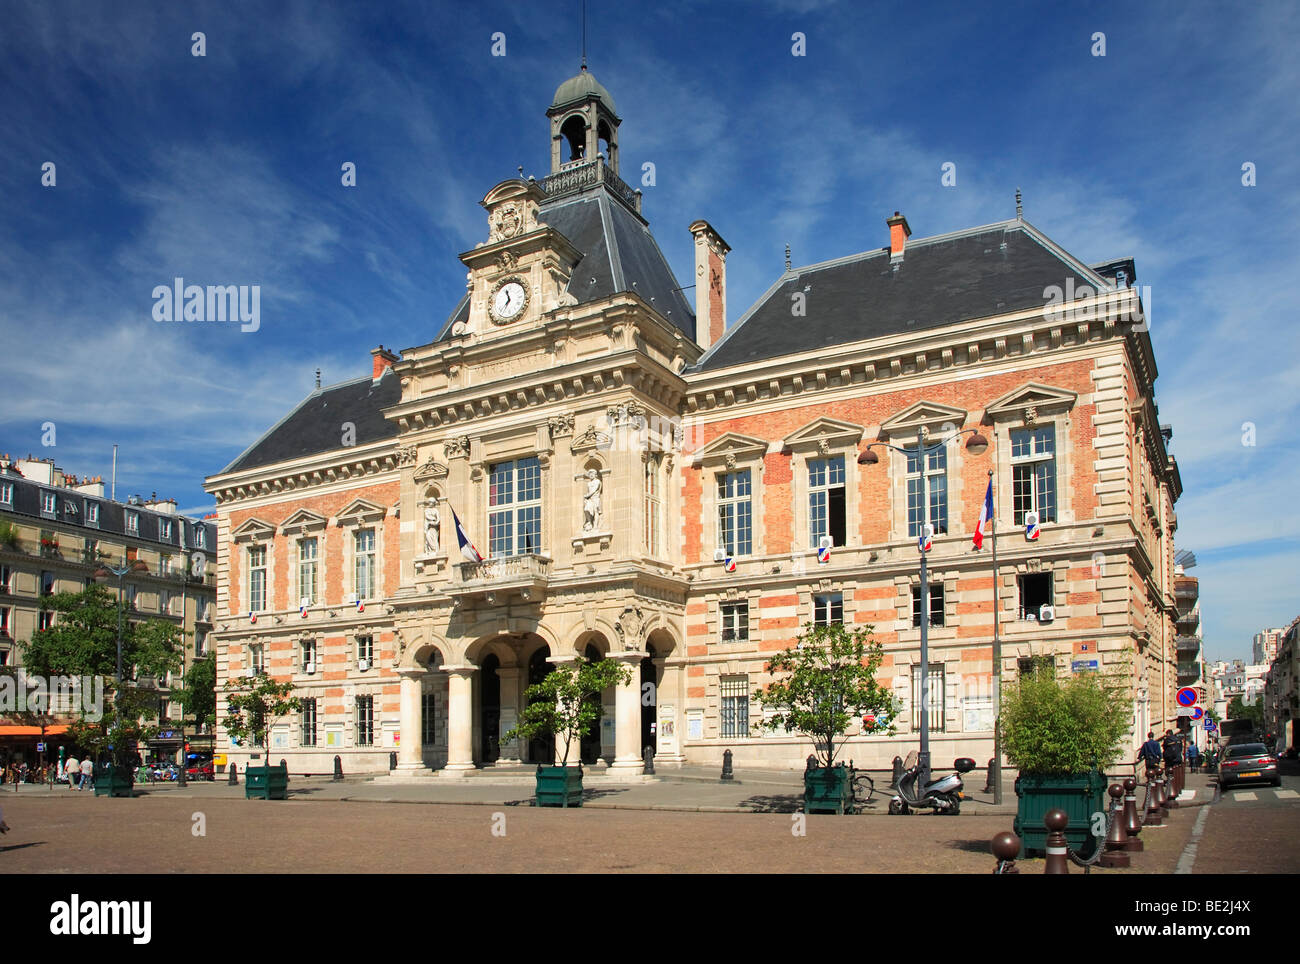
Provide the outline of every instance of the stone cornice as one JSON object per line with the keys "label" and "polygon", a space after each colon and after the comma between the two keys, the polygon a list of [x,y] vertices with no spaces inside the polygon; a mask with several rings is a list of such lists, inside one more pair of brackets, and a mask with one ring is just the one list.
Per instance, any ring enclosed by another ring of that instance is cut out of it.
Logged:
{"label": "stone cornice", "polygon": [[365,478],[370,479],[383,474],[398,471],[400,463],[397,440],[391,439],[362,446],[344,447],[294,460],[240,472],[209,477],[204,484],[204,490],[213,495],[218,505],[258,497],[299,491],[328,484]]}

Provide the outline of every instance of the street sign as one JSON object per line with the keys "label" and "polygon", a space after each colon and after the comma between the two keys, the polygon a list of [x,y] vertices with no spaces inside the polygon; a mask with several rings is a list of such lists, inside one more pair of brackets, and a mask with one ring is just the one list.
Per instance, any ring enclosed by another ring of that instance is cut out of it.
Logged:
{"label": "street sign", "polygon": [[1205,723],[1205,728],[1207,732],[1215,732],[1217,729],[1217,725],[1213,719],[1206,718]]}
{"label": "street sign", "polygon": [[1197,695],[1196,690],[1190,687],[1183,687],[1177,691],[1176,700],[1180,706],[1187,707],[1194,707],[1197,701]]}
{"label": "street sign", "polygon": [[38,742],[36,746],[36,751],[39,753],[44,753],[46,750],[46,744],[43,742]]}
{"label": "street sign", "polygon": [[1201,720],[1204,715],[1204,711],[1199,707],[1194,707],[1192,714],[1192,719],[1195,721]]}

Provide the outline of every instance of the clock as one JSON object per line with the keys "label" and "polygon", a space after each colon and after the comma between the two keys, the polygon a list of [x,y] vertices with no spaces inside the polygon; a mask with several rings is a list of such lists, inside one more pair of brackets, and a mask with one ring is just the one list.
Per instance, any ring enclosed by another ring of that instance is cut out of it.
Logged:
{"label": "clock", "polygon": [[493,321],[500,324],[506,323],[515,319],[523,312],[528,302],[528,289],[519,277],[505,278],[495,286],[492,292],[489,304],[489,311]]}

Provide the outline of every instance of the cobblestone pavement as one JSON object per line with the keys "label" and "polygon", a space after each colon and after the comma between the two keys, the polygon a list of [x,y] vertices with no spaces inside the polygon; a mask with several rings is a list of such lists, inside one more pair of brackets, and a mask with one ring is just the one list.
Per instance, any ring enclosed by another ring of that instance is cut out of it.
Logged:
{"label": "cobblestone pavement", "polygon": [[[287,801],[246,801],[226,787],[154,790],[129,801],[40,788],[0,798],[11,831],[0,844],[0,873],[359,872],[593,872],[701,873],[744,872],[990,873],[994,864],[987,845],[994,834],[1010,828],[1009,815],[808,816],[805,836],[793,835],[794,815],[783,813],[652,812],[591,806],[567,811],[510,806],[448,804],[439,806],[320,798],[305,792]],[[1174,869],[1199,807],[1186,807],[1172,813],[1167,828],[1145,831],[1146,852],[1136,856],[1132,870],[1097,873],[1170,873]],[[1041,873],[1042,860],[1021,861],[1022,874]],[[201,813],[207,835],[192,834]],[[513,797],[526,801],[526,789]]]}

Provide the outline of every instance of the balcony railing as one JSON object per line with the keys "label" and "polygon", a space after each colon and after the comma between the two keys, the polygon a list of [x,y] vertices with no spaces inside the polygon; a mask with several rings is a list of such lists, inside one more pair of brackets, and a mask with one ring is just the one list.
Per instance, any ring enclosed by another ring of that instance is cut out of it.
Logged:
{"label": "balcony railing", "polygon": [[519,594],[526,600],[537,598],[544,592],[549,578],[550,558],[533,554],[486,559],[480,562],[467,562],[459,565],[460,579],[449,590],[453,596],[464,597],[482,596],[493,602],[498,595]]}
{"label": "balcony railing", "polygon": [[1199,650],[1201,643],[1201,639],[1193,635],[1177,635],[1175,639],[1176,648],[1180,655],[1187,653],[1194,653]]}
{"label": "balcony railing", "polygon": [[544,178],[539,182],[542,190],[550,197],[577,192],[602,182],[633,211],[640,213],[640,196],[610,168],[604,159],[599,157],[589,162],[574,164]]}

